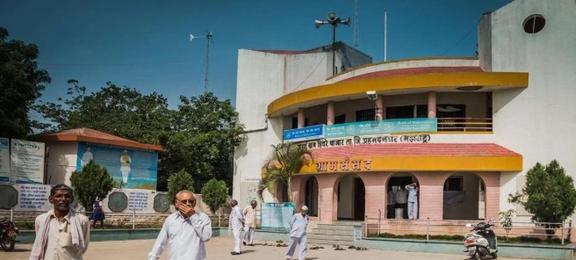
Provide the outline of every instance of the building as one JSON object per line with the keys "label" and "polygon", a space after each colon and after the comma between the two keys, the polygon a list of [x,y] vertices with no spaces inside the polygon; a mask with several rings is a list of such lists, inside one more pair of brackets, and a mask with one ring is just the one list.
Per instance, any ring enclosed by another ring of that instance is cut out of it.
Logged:
{"label": "building", "polygon": [[[235,153],[233,196],[245,202],[256,197],[254,192],[261,177],[261,169],[272,156],[272,145],[284,142],[297,142],[310,148],[312,159],[291,181],[291,193],[294,203],[310,205],[317,221],[328,223],[339,220],[362,220],[366,218],[395,217],[397,212],[387,209],[388,200],[409,183],[416,182],[420,187],[418,219],[436,221],[498,218],[498,212],[514,208],[519,210],[519,219],[527,217],[526,213],[508,202],[508,195],[520,190],[524,185],[526,172],[538,162],[547,163],[555,158],[576,180],[575,139],[570,133],[576,126],[576,72],[576,22],[573,18],[576,11],[576,2],[569,0],[548,1],[534,0],[515,0],[495,11],[481,15],[478,27],[478,56],[459,58],[419,58],[371,64],[368,56],[341,43],[338,48],[355,51],[337,51],[336,65],[340,69],[345,60],[356,60],[334,76],[330,75],[331,53],[324,48],[311,52],[239,50],[236,106],[241,123],[245,125],[247,140]],[[274,195],[268,194],[265,201],[275,201]]]}

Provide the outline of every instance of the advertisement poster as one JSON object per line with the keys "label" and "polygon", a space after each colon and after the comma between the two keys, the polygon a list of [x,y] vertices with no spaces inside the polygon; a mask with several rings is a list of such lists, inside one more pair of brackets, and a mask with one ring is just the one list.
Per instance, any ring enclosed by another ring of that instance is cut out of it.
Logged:
{"label": "advertisement poster", "polygon": [[10,180],[10,166],[9,139],[0,137],[0,183],[5,182],[9,182]]}
{"label": "advertisement poster", "polygon": [[11,159],[12,179],[14,183],[35,184],[43,184],[44,176],[44,169],[45,147],[44,143],[28,141],[16,139],[11,139]]}
{"label": "advertisement poster", "polygon": [[261,219],[262,223],[262,228],[267,228],[279,230],[289,230],[289,222],[295,212],[295,205],[292,203],[263,203],[262,208],[262,215]]}
{"label": "advertisement poster", "polygon": [[34,184],[17,184],[13,186],[18,190],[18,203],[14,209],[16,211],[47,211],[54,207],[49,203],[48,199],[51,187],[50,185]]}
{"label": "advertisement poster", "polygon": [[114,180],[121,184],[121,188],[138,189],[144,189],[155,190],[157,179],[157,168],[158,156],[157,152],[153,152],[129,149],[124,149],[111,146],[93,144],[81,142],[78,146],[77,163],[76,168],[79,172],[88,162],[93,161],[97,164],[106,168],[108,172]]}

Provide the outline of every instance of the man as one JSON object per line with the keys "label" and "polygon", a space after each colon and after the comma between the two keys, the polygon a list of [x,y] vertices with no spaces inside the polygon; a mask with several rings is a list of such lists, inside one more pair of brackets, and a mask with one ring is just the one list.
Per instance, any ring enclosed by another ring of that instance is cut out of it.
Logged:
{"label": "man", "polygon": [[292,259],[296,246],[297,244],[300,251],[299,254],[299,260],[304,260],[306,256],[307,250],[307,239],[306,232],[307,226],[309,222],[309,218],[307,215],[308,207],[304,205],[301,209],[300,213],[294,214],[290,221],[290,239],[287,252],[286,259]]}
{"label": "man", "polygon": [[417,219],[418,209],[418,200],[417,196],[418,192],[418,188],[417,183],[413,182],[415,183],[410,184],[405,187],[408,192],[408,219],[413,220]]}
{"label": "man", "polygon": [[241,210],[236,200],[232,200],[230,204],[232,208],[229,218],[229,229],[232,233],[234,237],[235,242],[233,251],[230,253],[233,255],[241,255],[241,232],[243,228],[244,224],[244,218]]}
{"label": "man", "polygon": [[31,251],[30,260],[49,260],[54,259],[81,260],[88,246],[90,233],[90,221],[85,215],[77,214],[69,207],[74,199],[72,189],[68,186],[63,184],[59,184],[52,187],[48,200],[55,208],[37,217],[35,221],[35,225],[36,237]]}
{"label": "man", "polygon": [[167,217],[152,249],[148,256],[148,260],[155,260],[159,258],[167,242],[170,246],[170,260],[202,260],[206,259],[206,255],[205,242],[211,238],[212,234],[211,222],[209,217],[203,213],[195,211],[196,199],[193,193],[187,190],[184,190],[177,193],[175,202],[175,206],[178,211],[173,213]]}
{"label": "man", "polygon": [[246,245],[253,246],[254,236],[256,225],[256,209],[257,203],[254,199],[250,203],[250,205],[246,207],[243,211],[244,218],[245,220],[244,225],[245,223],[245,231],[243,244]]}

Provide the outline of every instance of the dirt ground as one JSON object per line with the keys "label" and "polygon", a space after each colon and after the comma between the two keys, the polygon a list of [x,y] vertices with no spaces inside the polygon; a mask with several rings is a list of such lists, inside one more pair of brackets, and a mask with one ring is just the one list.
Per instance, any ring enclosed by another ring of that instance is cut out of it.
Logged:
{"label": "dirt ground", "polygon": [[[359,259],[363,260],[390,259],[431,260],[461,260],[465,258],[464,255],[457,255],[422,253],[404,252],[373,250],[361,251],[348,249],[341,251],[334,250],[331,246],[323,246],[323,249],[312,250],[308,250],[307,260],[319,259],[342,260]],[[256,245],[252,247],[242,247],[242,255],[234,256],[230,254],[233,245],[233,240],[228,237],[214,237],[207,244],[208,259],[221,260],[262,260],[285,259],[286,247],[267,246],[263,245],[264,241],[257,241]],[[128,260],[141,260],[145,259],[155,240],[127,240],[125,241],[113,241],[91,242],[84,259],[102,259],[111,260],[115,259]],[[17,244],[15,252],[6,252],[0,251],[0,260],[13,260],[28,259],[32,244]],[[520,259],[518,258],[498,258],[502,260]],[[161,259],[168,259],[166,251]],[[271,240],[268,244],[272,244]]]}

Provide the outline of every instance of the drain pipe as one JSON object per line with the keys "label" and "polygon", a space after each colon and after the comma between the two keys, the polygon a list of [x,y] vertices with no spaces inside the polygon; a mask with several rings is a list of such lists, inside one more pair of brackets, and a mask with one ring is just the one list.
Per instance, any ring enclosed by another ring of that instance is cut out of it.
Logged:
{"label": "drain pipe", "polygon": [[268,116],[266,116],[265,121],[265,126],[262,128],[260,128],[248,130],[243,131],[242,134],[245,134],[257,132],[266,131],[268,128]]}

